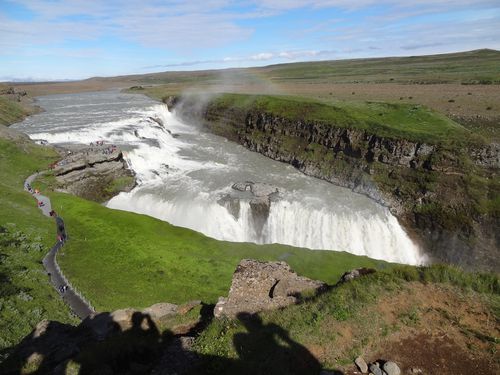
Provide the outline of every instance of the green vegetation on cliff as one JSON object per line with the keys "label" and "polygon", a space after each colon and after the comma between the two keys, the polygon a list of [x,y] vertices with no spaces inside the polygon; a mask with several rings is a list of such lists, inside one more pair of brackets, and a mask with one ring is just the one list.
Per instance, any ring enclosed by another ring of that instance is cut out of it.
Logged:
{"label": "green vegetation on cliff", "polygon": [[249,95],[239,94],[222,94],[209,102],[208,110],[223,114],[228,111],[240,111],[244,113],[264,113],[282,117],[294,121],[303,121],[309,123],[323,123],[338,127],[360,129],[382,137],[395,138],[401,138],[418,142],[426,142],[431,144],[454,141],[464,142],[470,140],[472,133],[460,125],[442,115],[423,106],[397,103],[367,102],[339,102],[335,104],[328,104],[310,99],[288,96]]}

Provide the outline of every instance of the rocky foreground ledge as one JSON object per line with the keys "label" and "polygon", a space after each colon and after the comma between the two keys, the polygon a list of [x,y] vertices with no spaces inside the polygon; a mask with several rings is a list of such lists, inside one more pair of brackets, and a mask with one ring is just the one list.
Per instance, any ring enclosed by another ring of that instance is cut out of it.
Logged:
{"label": "rocky foreground ledge", "polygon": [[115,146],[104,144],[103,145],[86,147],[78,146],[66,147],[60,151],[64,158],[52,166],[59,190],[65,192],[87,199],[99,202],[104,202],[121,191],[129,191],[135,187],[136,183],[133,171],[129,169],[125,159],[121,150]]}

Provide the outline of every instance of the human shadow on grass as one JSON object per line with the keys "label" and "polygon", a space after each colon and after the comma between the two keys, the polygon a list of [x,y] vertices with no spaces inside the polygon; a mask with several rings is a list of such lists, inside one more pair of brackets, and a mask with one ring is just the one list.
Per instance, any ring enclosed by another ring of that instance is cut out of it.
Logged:
{"label": "human shadow on grass", "polygon": [[281,327],[273,323],[263,324],[262,320],[257,314],[239,313],[238,318],[245,327],[248,332],[235,334],[232,341],[239,356],[239,360],[236,367],[240,370],[238,373],[245,373],[246,370],[251,368],[253,373],[260,373],[277,374],[282,373],[293,374],[318,374],[321,369],[321,365],[313,355],[302,345],[291,339],[287,331]]}
{"label": "human shadow on grass", "polygon": [[189,374],[201,373],[208,374],[250,374],[255,375],[260,374],[264,375],[283,374],[310,375],[323,373],[330,375],[343,375],[342,371],[322,369],[321,364],[307,348],[292,339],[287,331],[278,325],[273,323],[264,324],[262,320],[258,314],[240,313],[237,317],[247,331],[243,333],[238,333],[233,336],[233,342],[234,348],[238,355],[238,359],[232,360],[214,356],[204,356],[201,360],[203,372],[197,369]]}
{"label": "human shadow on grass", "polygon": [[[302,345],[291,339],[287,331],[275,324],[264,324],[258,315],[244,314],[237,315],[247,332],[234,334],[233,343],[239,358],[235,359],[197,353],[190,347],[193,339],[190,335],[198,332],[213,315],[208,315],[189,332],[181,336],[176,336],[169,330],[160,330],[150,315],[137,311],[123,320],[104,312],[88,318],[77,327],[56,322],[43,322],[15,348],[12,354],[0,368],[2,374],[110,374],[252,374],[321,374],[321,366],[315,357]],[[343,375],[338,371],[327,371],[328,375]]]}
{"label": "human shadow on grass", "polygon": [[10,356],[0,368],[0,373],[7,374],[29,373],[38,375],[55,373],[60,374],[133,374],[150,373],[159,360],[164,347],[172,340],[173,336],[171,332],[167,330],[161,332],[149,315],[136,311],[132,315],[129,321],[118,324],[109,313],[101,313],[86,319],[77,327],[66,324],[45,321],[40,323],[31,335],[27,336],[12,352]]}

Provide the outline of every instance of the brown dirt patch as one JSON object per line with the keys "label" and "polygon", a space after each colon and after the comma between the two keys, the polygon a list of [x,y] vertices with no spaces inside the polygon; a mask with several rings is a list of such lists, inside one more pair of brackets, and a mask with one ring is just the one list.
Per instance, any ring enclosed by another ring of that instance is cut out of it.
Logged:
{"label": "brown dirt patch", "polygon": [[[466,374],[500,374],[500,361],[498,340],[500,336],[500,321],[494,316],[483,297],[472,293],[465,293],[452,287],[433,284],[426,285],[414,282],[403,289],[384,296],[375,304],[366,308],[361,315],[352,320],[341,322],[330,322],[327,331],[332,332],[353,332],[349,335],[337,334],[335,341],[335,346],[322,352],[315,350],[322,362],[334,363],[339,359],[361,354],[368,363],[378,360],[393,360],[408,374],[413,367],[423,370],[423,374],[449,375]],[[356,374],[354,365],[348,365],[344,369],[346,375]]]}
{"label": "brown dirt patch", "polygon": [[470,351],[465,350],[449,337],[437,337],[427,334],[420,334],[395,342],[389,342],[383,349],[383,355],[387,358],[392,359],[397,358],[397,362],[404,373],[411,373],[412,369],[421,369],[423,374],[430,375],[465,374],[498,374],[498,366],[495,366],[494,359],[480,354],[477,355]]}

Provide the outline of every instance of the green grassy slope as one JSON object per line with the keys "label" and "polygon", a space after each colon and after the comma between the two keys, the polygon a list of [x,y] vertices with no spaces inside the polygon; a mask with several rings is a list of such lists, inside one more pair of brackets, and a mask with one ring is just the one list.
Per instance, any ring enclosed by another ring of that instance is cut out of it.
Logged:
{"label": "green grassy slope", "polygon": [[34,170],[43,168],[57,156],[53,151],[24,142],[17,144],[0,139],[0,351],[14,344],[31,331],[35,324],[44,319],[58,320],[64,322],[74,322],[69,310],[49,283],[41,262],[49,248],[55,241],[55,226],[53,222],[42,215],[33,198],[23,190],[24,178],[31,174]]}
{"label": "green grassy slope", "polygon": [[233,94],[223,94],[210,101],[208,109],[221,113],[232,110],[247,112],[269,113],[295,121],[304,121],[314,123],[325,123],[333,126],[366,130],[373,134],[391,138],[402,138],[415,141],[433,143],[454,141],[471,141],[471,132],[449,119],[423,106],[406,104],[370,102],[338,102],[333,105],[305,98],[286,96],[280,96]]}
{"label": "green grassy slope", "polygon": [[0,125],[9,125],[16,122],[21,121],[28,113],[26,109],[18,103],[1,96],[0,97]]}
{"label": "green grassy slope", "polygon": [[127,306],[144,307],[162,301],[177,303],[198,299],[208,302],[215,302],[218,296],[227,295],[232,275],[239,261],[244,258],[267,260],[286,260],[297,273],[334,284],[343,272],[354,267],[384,267],[385,263],[341,252],[308,250],[279,245],[260,245],[217,241],[190,230],[173,226],[156,219],[128,212],[108,209],[98,204],[63,194],[52,193],[51,197],[57,210],[65,219],[71,239],[64,250],[64,254],[59,257],[61,266],[73,283],[95,304],[96,308],[104,310],[115,309]]}

